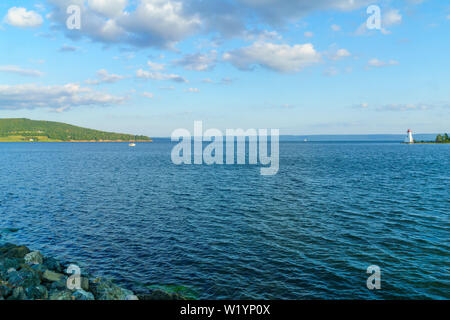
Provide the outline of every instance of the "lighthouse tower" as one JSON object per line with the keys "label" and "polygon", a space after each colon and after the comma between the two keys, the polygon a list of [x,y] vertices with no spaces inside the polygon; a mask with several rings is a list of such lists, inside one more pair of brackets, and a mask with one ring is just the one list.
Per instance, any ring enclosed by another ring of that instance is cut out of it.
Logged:
{"label": "lighthouse tower", "polygon": [[407,136],[405,140],[405,143],[409,143],[410,144],[414,143],[414,139],[413,138],[411,129],[408,129],[407,134]]}

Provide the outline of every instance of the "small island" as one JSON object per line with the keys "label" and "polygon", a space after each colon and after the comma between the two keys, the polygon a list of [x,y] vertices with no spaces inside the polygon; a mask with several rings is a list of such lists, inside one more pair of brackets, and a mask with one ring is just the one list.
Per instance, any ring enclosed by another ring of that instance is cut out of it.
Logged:
{"label": "small island", "polygon": [[436,141],[415,141],[415,143],[424,144],[443,144],[450,143],[450,138],[448,134],[446,133],[444,134],[438,134],[435,140]]}
{"label": "small island", "polygon": [[39,121],[22,118],[20,119],[13,118],[9,119],[0,119],[0,142],[127,142],[131,141],[148,142],[153,141],[147,136],[116,133],[89,129],[58,122],[44,121]]}

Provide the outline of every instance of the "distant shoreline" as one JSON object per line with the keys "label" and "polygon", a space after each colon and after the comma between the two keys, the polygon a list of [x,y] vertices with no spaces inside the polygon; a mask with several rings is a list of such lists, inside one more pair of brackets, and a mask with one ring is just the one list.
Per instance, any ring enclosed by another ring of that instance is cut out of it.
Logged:
{"label": "distant shoreline", "polygon": [[450,142],[443,142],[427,141],[421,141],[419,142],[415,142],[412,144],[450,144]]}
{"label": "distant shoreline", "polygon": [[73,141],[0,141],[0,143],[26,143],[30,144],[39,143],[109,143],[113,142],[117,143],[146,142],[153,142],[153,140],[137,140],[134,141],[117,140],[75,140]]}

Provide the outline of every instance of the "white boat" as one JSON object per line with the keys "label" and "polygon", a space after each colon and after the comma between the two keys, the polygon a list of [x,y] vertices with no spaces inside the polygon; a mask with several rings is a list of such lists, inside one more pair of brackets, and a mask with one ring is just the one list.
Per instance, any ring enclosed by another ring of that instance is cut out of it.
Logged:
{"label": "white boat", "polygon": [[136,145],[136,135],[134,140],[130,140],[129,147],[135,147]]}

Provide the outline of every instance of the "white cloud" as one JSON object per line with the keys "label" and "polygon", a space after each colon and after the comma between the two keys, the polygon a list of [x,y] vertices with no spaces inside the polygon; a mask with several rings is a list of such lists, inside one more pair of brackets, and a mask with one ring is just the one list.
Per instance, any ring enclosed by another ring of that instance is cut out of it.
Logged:
{"label": "white cloud", "polygon": [[224,77],[219,81],[215,81],[209,78],[203,79],[202,82],[204,83],[213,84],[226,85],[230,85],[236,80],[228,77]]}
{"label": "white cloud", "polygon": [[[125,44],[141,47],[156,47],[171,48],[179,42],[194,34],[217,34],[219,38],[240,37],[247,38],[251,41],[269,41],[280,40],[280,35],[273,31],[266,31],[252,30],[247,27],[257,22],[274,27],[279,27],[291,22],[298,22],[299,19],[312,12],[332,10],[347,11],[358,9],[374,1],[372,0],[237,0],[232,1],[214,0],[105,0],[47,0],[51,6],[52,12],[50,17],[59,29],[72,38],[86,37],[92,40],[108,44]],[[69,4],[81,5],[82,11],[82,29],[74,31],[67,30],[65,23],[67,18],[66,9]]]}
{"label": "white cloud", "polygon": [[14,110],[21,109],[47,108],[55,110],[65,110],[79,106],[104,106],[123,103],[127,97],[117,97],[103,92],[95,91],[89,88],[84,88],[77,84],[70,83],[65,85],[42,86],[35,84],[7,85],[0,85],[0,109],[10,109]]}
{"label": "white cloud", "polygon": [[283,38],[282,37],[279,33],[275,31],[262,30],[247,30],[243,32],[243,37],[248,41],[263,41],[280,40]]}
{"label": "white cloud", "polygon": [[375,106],[372,106],[365,102],[359,105],[355,106],[355,107],[367,110],[371,110],[385,112],[385,111],[394,112],[405,112],[410,111],[414,112],[425,111],[435,109],[440,109],[449,108],[449,103],[394,103]]}
{"label": "white cloud", "polygon": [[375,109],[378,111],[413,111],[428,110],[432,108],[433,108],[433,106],[425,104],[391,104],[387,105],[381,106]]}
{"label": "white cloud", "polygon": [[190,89],[186,89],[185,92],[194,93],[198,93],[201,91],[197,88],[188,88]]}
{"label": "white cloud", "polygon": [[373,67],[382,67],[398,65],[399,63],[398,61],[394,60],[390,60],[386,62],[384,61],[382,61],[376,58],[374,58],[368,61],[368,66]]}
{"label": "white cloud", "polygon": [[351,55],[351,54],[348,50],[344,49],[338,49],[336,52],[331,55],[330,59],[335,60],[339,60],[344,58],[352,56]]}
{"label": "white cloud", "polygon": [[402,21],[402,16],[399,12],[399,10],[393,9],[390,10],[384,13],[382,13],[382,19],[383,25],[384,27],[388,27],[393,25],[400,24]]}
{"label": "white cloud", "polygon": [[177,89],[173,86],[166,86],[164,87],[159,87],[160,90],[173,91]]}
{"label": "white cloud", "polygon": [[152,99],[154,98],[154,94],[149,92],[143,92],[142,95],[143,96],[147,98]]}
{"label": "white cloud", "polygon": [[309,0],[295,0],[297,1],[289,0],[238,0],[238,2],[252,9],[256,13],[271,23],[278,23],[296,20],[313,11],[328,10],[333,10],[348,11],[360,8],[372,2],[371,0],[317,0],[313,1]]}
{"label": "white cloud", "polygon": [[335,31],[336,32],[341,30],[341,27],[338,25],[335,24],[331,25],[332,32],[333,31]]}
{"label": "white cloud", "polygon": [[323,74],[330,77],[335,76],[339,74],[339,70],[336,68],[332,66],[330,67],[329,68],[325,70]]}
{"label": "white cloud", "polygon": [[314,36],[313,32],[307,31],[308,32],[304,32],[304,36],[310,38]]}
{"label": "white cloud", "polygon": [[3,65],[5,66],[0,66],[0,72],[4,72],[17,74],[25,76],[39,77],[45,74],[37,70],[29,69],[25,69],[18,66],[12,65]]}
{"label": "white cloud", "polygon": [[31,10],[27,12],[26,8],[18,7],[13,7],[8,10],[7,14],[4,18],[4,22],[13,26],[25,28],[30,27],[37,27],[43,24],[43,19],[41,15],[36,12]]}
{"label": "white cloud", "polygon": [[[86,7],[83,0],[48,0],[54,7],[51,17],[69,37],[74,38],[85,36],[96,41],[107,43],[124,43],[140,47],[147,47],[152,46],[169,48],[180,41],[200,30],[202,22],[197,12],[189,13],[182,1],[170,0],[139,0],[135,6],[128,6],[128,1],[118,0],[91,0]],[[82,28],[75,32],[64,27],[67,19],[66,9],[69,4],[79,4],[82,9]]]}
{"label": "white cloud", "polygon": [[266,42],[256,42],[249,46],[228,52],[223,55],[223,59],[230,62],[236,67],[243,70],[251,70],[253,66],[258,65],[275,71],[287,73],[292,72],[299,72],[305,67],[318,63],[321,59],[320,55],[314,48],[313,44],[297,44],[292,46],[285,44],[277,44]]}
{"label": "white cloud", "polygon": [[109,18],[113,18],[118,16],[121,14],[128,4],[128,0],[88,0],[88,4],[91,9],[96,12]]}
{"label": "white cloud", "polygon": [[85,82],[86,84],[97,85],[101,83],[115,83],[123,79],[127,78],[127,76],[112,74],[108,73],[108,71],[104,69],[102,69],[97,71],[97,73],[98,79],[94,80],[86,80]]}
{"label": "white cloud", "polygon": [[157,71],[161,71],[165,69],[165,65],[163,64],[158,63],[154,62],[153,62],[149,60],[147,63],[151,70]]}
{"label": "white cloud", "polygon": [[203,53],[190,54],[186,55],[181,59],[173,61],[176,64],[182,66],[187,70],[202,71],[212,70],[215,66],[217,58],[217,51],[212,50],[208,53],[202,54]]}
{"label": "white cloud", "polygon": [[77,47],[64,44],[59,50],[61,52],[73,52],[78,51],[79,48]]}
{"label": "white cloud", "polygon": [[158,72],[151,72],[143,70],[144,69],[138,69],[136,73],[136,77],[141,79],[162,80],[171,80],[175,82],[185,83],[189,82],[186,79],[179,75],[175,74],[169,74]]}

